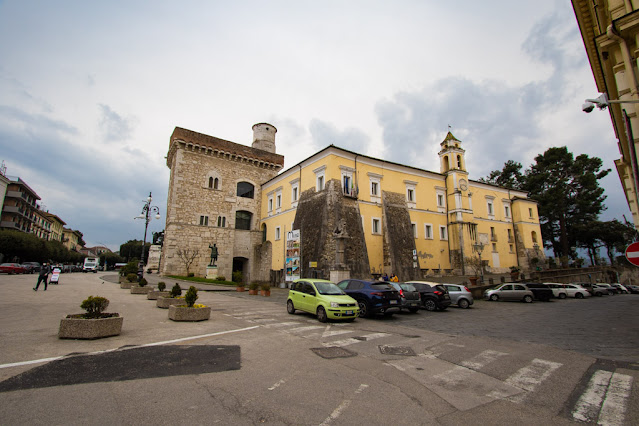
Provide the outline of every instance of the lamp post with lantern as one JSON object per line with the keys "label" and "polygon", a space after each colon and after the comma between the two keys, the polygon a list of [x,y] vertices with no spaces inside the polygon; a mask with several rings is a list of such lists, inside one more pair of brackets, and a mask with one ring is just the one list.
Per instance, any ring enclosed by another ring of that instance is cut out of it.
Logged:
{"label": "lamp post with lantern", "polygon": [[144,205],[140,215],[133,219],[143,219],[145,222],[145,227],[143,243],[142,248],[141,259],[139,264],[138,275],[138,280],[142,280],[144,273],[145,249],[148,226],[152,218],[152,214],[155,213],[155,219],[159,220],[160,218],[159,207],[151,205],[152,199],[151,191]]}

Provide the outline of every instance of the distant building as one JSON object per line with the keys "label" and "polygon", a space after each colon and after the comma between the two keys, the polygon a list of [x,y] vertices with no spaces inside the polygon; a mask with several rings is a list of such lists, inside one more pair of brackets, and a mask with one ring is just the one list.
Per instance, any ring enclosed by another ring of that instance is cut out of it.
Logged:
{"label": "distant building", "polygon": [[254,126],[253,148],[176,127],[172,136],[167,161],[171,171],[161,269],[164,274],[183,274],[187,271],[179,253],[197,253],[189,270],[202,277],[210,260],[210,245],[215,244],[219,251],[217,264],[221,275],[229,279],[236,270],[242,272],[245,281],[264,280],[281,281],[287,264],[286,247],[287,232],[301,230],[300,275],[328,278],[334,268],[348,269],[351,277],[368,278],[376,274],[395,273],[403,280],[442,274],[474,274],[471,264],[479,262],[479,251],[484,264],[491,272],[507,272],[512,265],[525,270],[544,258],[537,205],[526,193],[470,180],[461,143],[449,132],[441,144],[439,172],[433,172],[360,154],[331,145],[278,175],[284,157],[275,154],[275,126],[261,122]]}
{"label": "distant building", "polygon": [[56,215],[48,212],[42,212],[43,216],[48,219],[51,224],[50,229],[49,236],[48,240],[55,241],[63,241],[63,235],[64,227],[66,223]]}
{"label": "distant building", "polygon": [[[639,32],[639,7],[636,2],[626,1],[610,1],[572,0],[574,10],[598,91],[606,94],[610,100],[639,101],[639,71],[637,65],[637,55]],[[633,219],[634,225],[639,228],[639,209],[637,196],[639,187],[637,143],[639,143],[639,103],[610,104],[609,111],[615,136],[618,140],[620,158],[614,161]],[[594,92],[591,97],[598,97]],[[629,138],[629,131],[633,136]],[[591,141],[597,143],[603,141]]]}
{"label": "distant building", "polygon": [[72,251],[80,252],[80,249],[84,246],[83,235],[80,231],[64,228],[63,231],[63,237],[62,241],[64,246],[68,249]]}
{"label": "distant building", "polygon": [[34,225],[38,209],[37,202],[40,198],[37,193],[26,184],[23,180],[18,177],[14,178],[9,177],[1,215],[0,228],[16,230],[27,233],[32,233],[34,230]]}

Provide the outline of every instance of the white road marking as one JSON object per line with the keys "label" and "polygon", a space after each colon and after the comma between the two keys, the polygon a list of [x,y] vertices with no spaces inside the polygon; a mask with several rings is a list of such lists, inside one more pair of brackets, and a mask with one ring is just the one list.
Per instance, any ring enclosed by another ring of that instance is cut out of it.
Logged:
{"label": "white road marking", "polygon": [[324,338],[337,335],[352,333],[354,331],[350,330],[331,330],[332,326],[333,325],[328,325],[323,333],[322,333],[321,337]]}
{"label": "white road marking", "polygon": [[285,330],[287,332],[301,332],[306,331],[319,329],[324,328],[323,326],[319,326],[315,325],[317,326],[308,326],[293,328]]}
{"label": "white road marking", "polygon": [[284,379],[282,379],[276,383],[272,386],[267,389],[271,391],[275,389],[286,382]]}
{"label": "white road marking", "polygon": [[[253,326],[250,327],[213,333],[188,337],[166,341],[152,343],[122,348],[118,348],[110,349],[88,353],[85,355],[94,355],[116,351],[134,349],[142,347],[149,347],[162,345],[185,341],[198,339],[233,333],[251,330],[261,327],[259,326]],[[62,356],[41,359],[0,365],[0,369],[47,362],[58,360],[67,357],[66,355]]]}
{"label": "white road marking", "polygon": [[384,333],[372,333],[367,335],[361,336],[366,339],[363,340],[352,338],[323,343],[323,346],[328,347],[342,347],[347,346],[353,344],[360,343],[364,341],[368,341],[387,336],[390,334]]}
{"label": "white road marking", "polygon": [[[505,383],[527,391],[532,392],[557,369],[563,365],[563,364],[540,359],[533,359],[530,365],[522,368],[506,379]],[[527,394],[525,392],[508,398],[511,402],[521,403]]]}
{"label": "white road marking", "polygon": [[[344,410],[350,406],[352,400],[346,399],[332,412],[330,416],[323,421],[319,426],[325,426],[330,424],[334,420],[338,418]],[[369,387],[369,386],[365,384],[361,384],[355,392],[356,395],[359,394]]]}
{"label": "white road marking", "polygon": [[462,366],[475,370],[479,370],[486,365],[498,359],[499,357],[509,355],[506,353],[490,350],[485,350],[479,354],[469,360],[463,361],[461,363]]}
{"label": "white road marking", "polygon": [[624,424],[626,408],[626,403],[630,396],[633,378],[632,376],[601,370],[597,370],[592,376],[586,389],[577,402],[572,414],[575,419],[587,422],[592,422],[597,421],[597,424],[604,425],[620,425]]}
{"label": "white road marking", "polygon": [[282,323],[269,324],[264,326],[264,327],[269,328],[276,328],[289,326],[296,325],[300,325],[303,323],[297,322],[280,322]]}
{"label": "white road marking", "polygon": [[274,318],[261,318],[259,319],[249,320],[256,323],[260,323],[271,322],[278,321]]}

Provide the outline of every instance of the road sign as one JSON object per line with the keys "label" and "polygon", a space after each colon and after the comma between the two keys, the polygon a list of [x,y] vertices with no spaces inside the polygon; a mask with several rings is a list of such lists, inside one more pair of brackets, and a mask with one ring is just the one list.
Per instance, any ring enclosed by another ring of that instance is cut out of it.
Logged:
{"label": "road sign", "polygon": [[636,266],[639,266],[639,242],[635,242],[635,243],[630,244],[627,248],[625,252],[626,257],[629,262]]}

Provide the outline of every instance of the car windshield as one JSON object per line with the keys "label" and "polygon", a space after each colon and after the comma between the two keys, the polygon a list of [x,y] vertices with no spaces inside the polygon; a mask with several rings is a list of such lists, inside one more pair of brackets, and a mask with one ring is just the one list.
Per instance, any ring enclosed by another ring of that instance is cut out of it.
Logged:
{"label": "car windshield", "polygon": [[334,284],[329,282],[314,282],[315,285],[319,294],[326,295],[341,295],[345,294],[341,289]]}

